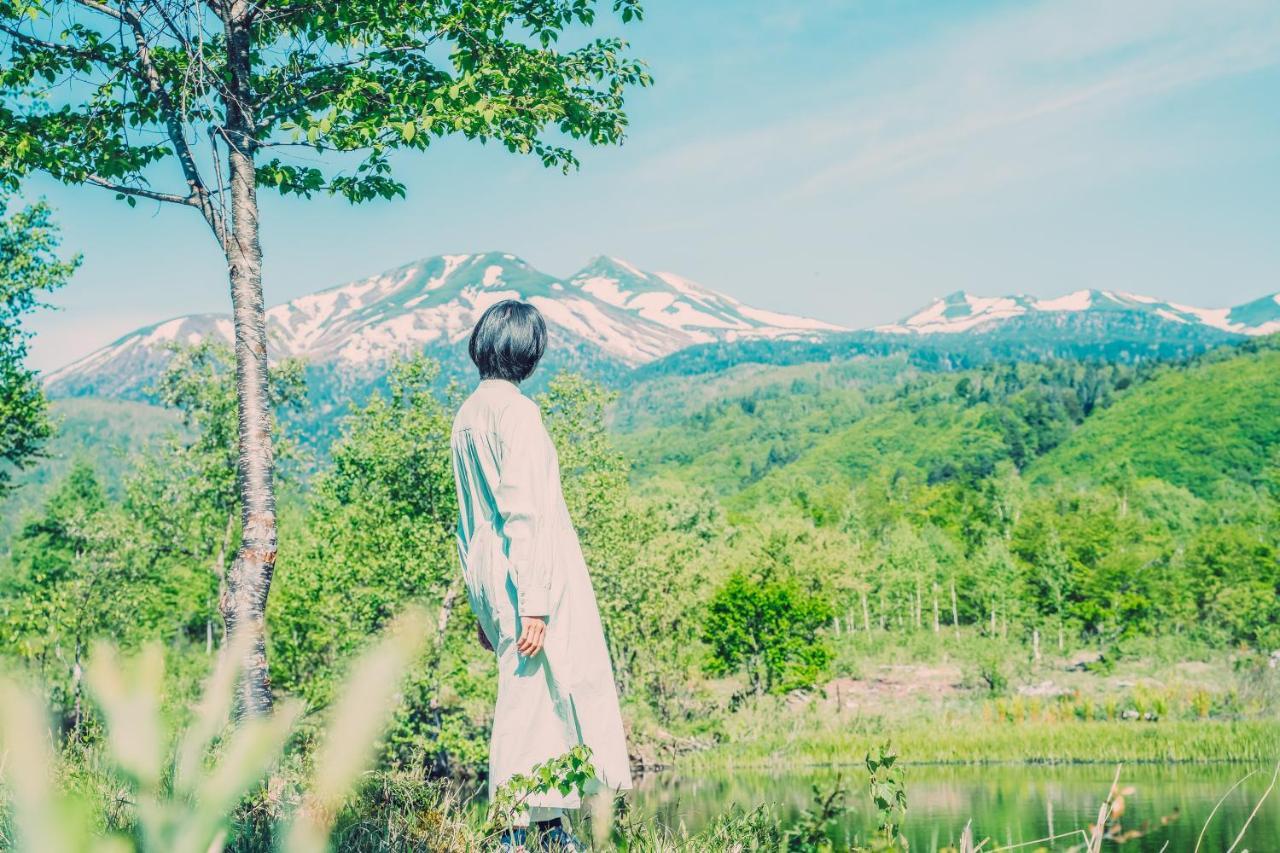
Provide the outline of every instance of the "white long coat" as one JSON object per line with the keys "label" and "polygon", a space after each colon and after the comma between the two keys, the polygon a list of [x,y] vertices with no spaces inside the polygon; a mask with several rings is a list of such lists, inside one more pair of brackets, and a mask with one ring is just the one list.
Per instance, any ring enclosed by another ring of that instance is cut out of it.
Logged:
{"label": "white long coat", "polygon": [[[556,449],[542,423],[539,407],[506,380],[484,380],[458,411],[452,431],[453,463],[459,501],[458,545],[469,601],[498,658],[499,682],[490,753],[489,796],[507,779],[583,743],[591,748],[597,775],[594,788],[618,790],[631,788],[628,756],[612,670],[592,585],[562,493]],[[548,617],[544,650],[532,659],[521,656],[515,648],[523,615]],[[554,792],[528,800],[530,806],[578,808],[579,795]]]}

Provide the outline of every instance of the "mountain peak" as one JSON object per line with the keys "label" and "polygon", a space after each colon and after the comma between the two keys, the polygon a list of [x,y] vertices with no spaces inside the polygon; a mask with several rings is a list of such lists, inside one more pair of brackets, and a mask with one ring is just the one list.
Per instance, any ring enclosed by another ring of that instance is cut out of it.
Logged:
{"label": "mountain peak", "polygon": [[642,279],[649,278],[651,274],[645,272],[635,265],[621,258],[607,255],[598,255],[591,258],[588,262],[574,277],[580,276],[591,273],[598,274],[631,276]]}

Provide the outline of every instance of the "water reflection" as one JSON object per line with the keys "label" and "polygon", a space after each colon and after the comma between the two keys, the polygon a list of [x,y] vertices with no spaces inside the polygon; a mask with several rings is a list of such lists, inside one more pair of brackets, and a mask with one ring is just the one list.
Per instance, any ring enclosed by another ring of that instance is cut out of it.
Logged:
{"label": "water reflection", "polygon": [[[966,821],[972,819],[977,840],[990,836],[988,846],[1017,844],[1090,827],[1116,775],[1114,765],[1065,766],[908,767],[906,781],[909,809],[904,830],[913,851],[933,851],[957,844]],[[837,842],[868,835],[874,828],[875,816],[865,796],[865,771],[853,766],[844,771],[818,770],[783,772],[740,771],[702,777],[659,774],[642,779],[633,798],[636,810],[674,828],[682,824],[694,832],[731,807],[748,809],[771,802],[788,821],[811,803],[814,784],[827,791],[840,776],[849,791],[851,813],[833,833]],[[1192,850],[1215,804],[1239,779],[1254,769],[1237,765],[1135,765],[1122,768],[1120,787],[1127,792],[1120,824],[1129,836],[1124,842],[1111,841],[1103,848],[1129,851]],[[1254,775],[1229,794],[1205,831],[1201,851],[1227,851],[1271,780],[1272,768],[1258,768]],[[1280,792],[1275,792],[1256,816],[1236,850],[1280,851]],[[1043,846],[1063,851],[1084,839],[1080,835]]]}

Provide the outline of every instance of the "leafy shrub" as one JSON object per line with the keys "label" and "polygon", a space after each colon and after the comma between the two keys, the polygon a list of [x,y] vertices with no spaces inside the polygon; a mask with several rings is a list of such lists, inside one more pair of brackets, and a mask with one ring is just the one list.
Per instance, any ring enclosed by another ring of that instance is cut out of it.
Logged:
{"label": "leafy shrub", "polygon": [[781,692],[813,685],[825,671],[831,657],[831,650],[818,633],[832,619],[832,609],[826,600],[802,589],[794,580],[778,578],[770,573],[752,579],[742,572],[735,572],[712,598],[704,627],[704,638],[711,650],[707,668],[713,675],[744,671],[752,692]]}

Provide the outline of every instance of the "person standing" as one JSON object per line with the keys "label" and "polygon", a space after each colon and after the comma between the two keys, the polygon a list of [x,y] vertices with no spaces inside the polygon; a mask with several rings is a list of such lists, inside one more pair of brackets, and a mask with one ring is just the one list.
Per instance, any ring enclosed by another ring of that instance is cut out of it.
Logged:
{"label": "person standing", "polygon": [[[535,370],[546,349],[548,329],[534,305],[506,299],[485,311],[470,336],[469,353],[481,376],[478,387],[459,408],[452,430],[452,454],[459,509],[457,542],[468,598],[478,621],[480,642],[497,655],[498,689],[489,756],[489,797],[507,780],[584,743],[591,751],[595,775],[586,792],[631,788],[629,761],[612,667],[589,573],[563,496],[556,449],[543,424],[539,408],[519,387]],[[523,850],[531,821],[544,849],[581,850],[586,848],[567,830],[561,817],[581,805],[579,793],[554,791],[529,797],[527,815],[499,841],[502,851]]]}

